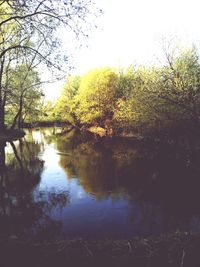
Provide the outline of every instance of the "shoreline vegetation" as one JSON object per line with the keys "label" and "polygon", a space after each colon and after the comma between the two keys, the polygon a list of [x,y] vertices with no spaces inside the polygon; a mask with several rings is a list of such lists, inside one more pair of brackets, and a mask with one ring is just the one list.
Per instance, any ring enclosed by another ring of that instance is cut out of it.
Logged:
{"label": "shoreline vegetation", "polygon": [[180,49],[173,53],[168,53],[166,64],[159,66],[131,66],[124,69],[120,69],[107,67],[103,68],[93,69],[81,76],[71,76],[67,77],[60,95],[56,101],[52,102],[47,102],[40,96],[35,103],[33,110],[27,109],[28,103],[25,99],[14,117],[15,112],[8,112],[4,114],[3,128],[1,128],[2,135],[5,136],[3,129],[20,129],[26,128],[56,126],[67,127],[67,131],[71,129],[76,129],[82,132],[90,132],[97,137],[121,137],[132,138],[139,141],[146,139],[166,141],[176,139],[183,136],[191,138],[191,132],[196,137],[200,131],[200,67],[199,56],[195,47],[191,49]]}
{"label": "shoreline vegetation", "polygon": [[16,129],[10,130],[10,129],[0,132],[0,142],[9,141],[13,141],[24,137],[26,134],[24,130],[28,129],[48,127],[58,127],[62,128],[61,134],[65,134],[71,132],[69,131],[77,130],[82,134],[86,133],[90,134],[94,137],[99,138],[126,138],[134,140],[140,142],[147,141],[168,142],[177,140],[182,137],[186,139],[190,140],[197,136],[200,132],[200,127],[192,127],[190,124],[180,125],[160,130],[149,131],[145,133],[140,132],[132,130],[121,129],[105,128],[98,126],[83,126],[80,128],[76,127],[65,122],[58,122],[60,121],[50,122],[43,121],[30,124],[31,123],[25,123],[21,129]]}
{"label": "shoreline vegetation", "polygon": [[63,121],[82,131],[89,131],[100,136],[120,136],[141,139],[148,137],[153,138],[158,136],[166,138],[166,135],[171,138],[186,134],[187,135],[189,131],[198,132],[200,128],[200,67],[199,56],[196,49],[181,49],[174,52],[167,51],[165,64],[158,66],[131,66],[124,69],[110,68],[108,67],[93,69],[81,76],[71,76],[67,77],[60,95],[55,103],[49,102],[44,105],[42,115],[38,117],[38,121]]}
{"label": "shoreline vegetation", "polygon": [[91,133],[97,137],[118,137],[131,138],[138,141],[149,140],[160,140],[165,142],[182,137],[191,139],[191,135],[198,136],[200,129],[200,111],[199,107],[200,99],[200,63],[197,51],[194,47],[193,49],[182,49],[173,54],[168,54],[166,65],[158,67],[131,66],[127,69],[101,68],[92,70],[82,76],[69,76],[64,84],[63,89],[59,97],[54,103],[42,101],[37,102],[37,109],[31,114],[27,113],[26,109],[22,107],[20,110],[21,114],[14,117],[14,122],[11,114],[7,114],[6,119],[6,128],[19,129],[28,128],[58,126],[67,128],[66,133],[72,129],[76,129],[82,133],[87,132]]}
{"label": "shoreline vegetation", "polygon": [[32,124],[27,123],[23,125],[22,129],[16,129],[10,130],[10,129],[0,132],[0,142],[10,141],[14,141],[24,137],[26,134],[25,129],[43,128],[50,127],[58,127],[62,129],[60,134],[64,135],[71,131],[75,130],[83,134],[89,134],[91,138],[94,137],[99,139],[103,138],[107,138],[111,139],[116,138],[121,138],[130,139],[134,141],[141,142],[150,141],[161,142],[165,142],[167,143],[179,140],[181,138],[185,139],[187,143],[194,139],[197,141],[197,138],[200,132],[200,128],[192,125],[188,123],[180,125],[175,125],[169,128],[159,130],[155,130],[144,132],[140,132],[129,129],[129,130],[125,129],[121,129],[105,128],[98,126],[83,126],[80,128],[76,127],[65,122],[44,122],[36,122]]}
{"label": "shoreline vegetation", "polygon": [[52,266],[66,266],[66,263],[72,266],[122,266],[153,267],[157,266],[168,267],[183,267],[199,266],[200,262],[199,248],[200,246],[200,233],[193,234],[184,232],[185,233],[177,233],[151,238],[137,238],[139,237],[121,240],[108,239],[96,240],[89,240],[81,238],[74,239],[58,240],[54,242],[49,241],[43,242],[21,240],[14,236],[9,238],[3,237],[0,238],[0,247],[1,263],[6,264],[3,266],[35,266],[39,267]]}
{"label": "shoreline vegetation", "polygon": [[167,56],[166,63],[161,66],[131,66],[124,69],[120,69],[107,67],[103,68],[93,69],[81,76],[68,76],[58,99],[53,102],[44,100],[42,96],[38,97],[32,110],[27,108],[28,104],[25,99],[14,117],[15,112],[6,112],[4,118],[2,132],[4,128],[19,129],[26,127],[66,126],[70,128],[74,128],[82,132],[88,131],[98,136],[102,137],[106,136],[110,137],[115,136],[128,137],[140,140],[144,138],[157,138],[172,139],[184,135],[190,135],[189,131],[194,132],[195,136],[200,130],[200,62],[198,53],[196,48],[190,49],[180,49],[173,53],[167,52]]}
{"label": "shoreline vegetation", "polygon": [[140,141],[148,139],[151,140],[169,141],[170,140],[177,139],[183,136],[190,139],[192,136],[196,136],[200,133],[200,129],[199,125],[195,125],[194,126],[192,122],[184,121],[177,122],[169,126],[158,129],[153,128],[153,129],[131,128],[127,129],[123,127],[105,127],[97,125],[88,125],[86,124],[79,127],[70,123],[62,121],[39,121],[32,123],[25,123],[22,125],[22,129],[29,129],[43,127],[58,127],[62,128],[62,134],[67,133],[72,130],[76,130],[82,133],[90,133],[95,136],[100,138],[105,137],[113,138],[111,137],[127,138],[134,139]]}

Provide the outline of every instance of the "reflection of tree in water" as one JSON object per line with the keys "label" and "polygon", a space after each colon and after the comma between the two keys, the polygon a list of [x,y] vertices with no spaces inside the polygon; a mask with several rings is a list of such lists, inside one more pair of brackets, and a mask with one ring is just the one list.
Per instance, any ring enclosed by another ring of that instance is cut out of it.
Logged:
{"label": "reflection of tree in water", "polygon": [[15,235],[25,237],[35,237],[46,239],[50,239],[54,237],[59,233],[61,224],[60,222],[52,219],[50,215],[53,209],[58,208],[63,208],[68,201],[68,194],[66,193],[59,194],[53,193],[42,193],[37,191],[33,194],[33,189],[37,186],[40,181],[41,173],[45,164],[39,157],[42,147],[41,143],[34,142],[33,140],[29,141],[24,140],[19,142],[18,147],[13,143],[9,143],[14,153],[5,154],[5,143],[0,145],[0,233],[7,235]]}
{"label": "reflection of tree in water", "polygon": [[[54,210],[62,210],[67,204],[69,200],[69,197],[68,192],[57,193],[53,192],[37,192],[34,196],[34,197],[37,201],[33,204],[33,209],[29,211],[32,212],[34,211],[33,225],[31,225],[31,228],[33,232],[33,236],[43,240],[55,240],[58,236],[60,234],[61,226],[62,226],[60,221],[55,219],[52,219],[52,215]],[[30,229],[28,229],[28,235],[30,235]]]}
{"label": "reflection of tree in water", "polygon": [[195,143],[185,144],[153,144],[147,143],[144,145],[135,144],[130,141],[114,141],[104,142],[104,140],[97,142],[81,142],[72,148],[69,144],[71,139],[67,140],[58,139],[57,144],[58,150],[64,152],[60,154],[60,164],[66,172],[69,179],[76,176],[79,180],[79,182],[86,192],[94,195],[97,200],[111,197],[113,200],[123,198],[129,199],[130,203],[137,203],[139,208],[134,207],[132,213],[133,220],[140,217],[141,222],[145,223],[149,220],[153,221],[162,219],[165,224],[173,229],[179,226],[189,225],[192,217],[200,215],[200,196],[199,192],[200,184],[200,150]]}

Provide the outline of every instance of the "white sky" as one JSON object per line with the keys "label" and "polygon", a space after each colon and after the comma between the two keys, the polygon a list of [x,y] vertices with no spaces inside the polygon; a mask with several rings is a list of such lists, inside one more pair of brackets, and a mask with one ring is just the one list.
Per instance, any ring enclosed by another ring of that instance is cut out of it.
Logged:
{"label": "white sky", "polygon": [[[125,67],[135,63],[140,64],[151,64],[162,58],[161,47],[161,41],[162,37],[177,36],[183,45],[189,46],[193,43],[200,48],[200,0],[93,0],[100,8],[104,10],[104,14],[94,22],[98,27],[91,33],[86,45],[80,49],[75,51],[73,57],[75,70],[74,71],[75,74],[82,74],[93,68],[103,66]],[[48,98],[52,99],[58,96],[63,82],[49,86],[45,91]],[[63,32],[63,39],[65,39],[65,35]]]}

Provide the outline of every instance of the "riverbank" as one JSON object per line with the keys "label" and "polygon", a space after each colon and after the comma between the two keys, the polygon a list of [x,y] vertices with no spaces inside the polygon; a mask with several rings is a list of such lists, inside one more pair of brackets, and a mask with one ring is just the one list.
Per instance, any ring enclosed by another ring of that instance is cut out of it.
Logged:
{"label": "riverbank", "polygon": [[6,130],[2,132],[0,132],[0,142],[13,141],[24,137],[25,136],[25,132],[22,130],[13,130],[7,129],[9,130]]}
{"label": "riverbank", "polygon": [[69,124],[65,122],[59,121],[35,121],[37,122],[29,123],[23,123],[22,128],[28,128],[43,127],[61,127],[68,126]]}
{"label": "riverbank", "polygon": [[180,122],[175,124],[168,127],[162,128],[139,128],[132,128],[128,129],[120,128],[105,128],[99,126],[83,127],[80,131],[89,132],[100,138],[105,137],[115,138],[116,137],[130,139],[140,142],[145,142],[145,141],[170,143],[176,141],[180,142],[178,141],[198,140],[199,138],[200,131],[200,127],[199,125],[195,125],[192,123],[188,123]]}
{"label": "riverbank", "polygon": [[23,128],[50,127],[58,127],[67,128],[68,133],[70,128],[70,130],[75,129],[83,133],[89,133],[97,137],[110,137],[108,138],[116,137],[132,139],[137,141],[154,140],[170,141],[171,140],[178,139],[183,136],[193,139],[194,136],[199,136],[200,130],[200,125],[194,125],[194,123],[186,121],[180,121],[170,125],[163,127],[159,126],[149,127],[145,126],[137,127],[123,127],[119,125],[114,125],[110,124],[102,126],[98,125],[85,124],[77,126],[71,124],[67,122],[61,121],[37,121],[32,123],[23,123]]}
{"label": "riverbank", "polygon": [[199,252],[200,248],[200,234],[176,233],[176,234],[154,238],[135,238],[127,240],[113,240],[109,239],[99,240],[87,240],[83,239],[67,240],[52,242],[36,243],[20,240],[15,237],[10,237],[9,239],[1,237],[0,242],[0,249],[1,263],[3,267],[10,266],[32,266],[36,267],[55,266],[61,267],[68,266],[114,266],[159,267],[195,267],[200,266],[200,256]]}

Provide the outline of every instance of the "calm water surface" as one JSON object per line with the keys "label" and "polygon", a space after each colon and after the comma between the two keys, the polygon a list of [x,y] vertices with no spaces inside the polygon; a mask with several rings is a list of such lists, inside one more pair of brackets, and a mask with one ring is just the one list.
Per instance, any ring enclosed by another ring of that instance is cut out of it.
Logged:
{"label": "calm water surface", "polygon": [[61,239],[66,237],[75,238],[79,237],[94,238],[127,238],[135,236],[149,236],[178,231],[200,231],[200,157],[199,148],[196,144],[193,149],[186,144],[178,145],[172,144],[137,144],[130,140],[89,139],[74,132],[61,134],[62,128],[45,128],[36,130],[28,131],[26,137],[20,141],[0,145],[0,235],[6,235],[17,236],[30,239],[49,240]]}

